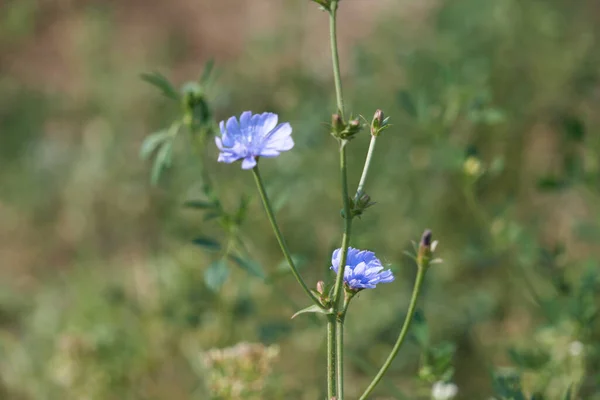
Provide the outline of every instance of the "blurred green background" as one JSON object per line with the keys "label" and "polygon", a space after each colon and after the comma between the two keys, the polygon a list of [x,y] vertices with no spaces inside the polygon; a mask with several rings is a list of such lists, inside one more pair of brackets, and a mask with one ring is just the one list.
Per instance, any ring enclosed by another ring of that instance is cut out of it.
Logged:
{"label": "blurred green background", "polygon": [[[261,164],[283,231],[308,283],[333,278],[328,269],[332,250],[339,246],[341,228],[337,146],[326,129],[334,106],[326,14],[308,0],[228,0],[212,1],[4,0],[0,6],[0,399],[324,399],[324,321],[290,315],[308,303],[285,267],[249,174],[236,166],[218,164],[210,137],[206,149],[195,152],[184,134],[173,143],[172,163],[154,187],[150,182],[151,162],[138,157],[143,139],[181,116],[181,107],[140,79],[140,72],[160,71],[177,87],[199,78],[208,59],[216,61],[206,98],[217,121],[246,110],[275,112],[293,125],[295,149]],[[459,399],[502,398],[493,376],[502,370],[519,376],[526,395],[559,400],[569,386],[575,399],[600,399],[600,328],[597,320],[600,216],[600,3],[595,0],[342,0],[339,17],[342,70],[348,109],[369,119],[377,108],[383,109],[393,125],[379,140],[367,190],[376,203],[354,226],[353,246],[371,249],[397,273],[396,283],[360,294],[347,318],[347,397],[356,399],[386,356],[403,322],[416,270],[404,253],[426,228],[432,228],[444,263],[431,268],[412,336],[373,398],[429,399],[433,381],[450,377],[459,386]],[[228,263],[225,270],[206,272],[221,255],[191,242],[201,236],[224,243],[228,233],[204,211],[181,207],[187,200],[205,200],[205,175],[210,175],[224,209],[234,214],[242,196],[249,196],[246,215],[235,231],[243,241],[244,259]],[[370,138],[366,130],[350,144],[350,191],[356,187]],[[238,345],[224,355],[215,350]],[[239,342],[263,343],[251,349]],[[233,394],[234,383],[247,389]]]}

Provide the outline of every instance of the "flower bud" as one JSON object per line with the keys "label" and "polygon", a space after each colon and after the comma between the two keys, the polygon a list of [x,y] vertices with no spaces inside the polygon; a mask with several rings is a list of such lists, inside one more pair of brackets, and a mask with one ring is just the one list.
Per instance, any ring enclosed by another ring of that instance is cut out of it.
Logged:
{"label": "flower bud", "polygon": [[371,132],[373,135],[380,129],[383,124],[384,118],[384,114],[382,110],[378,109],[375,113],[372,121],[371,128]]}
{"label": "flower bud", "polygon": [[417,263],[420,268],[427,268],[432,263],[439,263],[443,261],[440,259],[432,259],[433,253],[437,246],[438,241],[432,241],[432,233],[430,229],[426,229],[423,234],[420,241],[418,248],[417,255]]}
{"label": "flower bud", "polygon": [[359,119],[351,119],[348,123],[346,129],[342,132],[340,137],[343,139],[349,140],[353,138],[362,128],[362,125]]}
{"label": "flower bud", "polygon": [[428,229],[426,229],[423,234],[420,242],[420,246],[421,246],[431,247],[432,231]]}
{"label": "flower bud", "polygon": [[345,125],[343,121],[341,116],[338,114],[333,114],[332,117],[332,134],[336,137],[337,137],[344,131],[345,127]]}
{"label": "flower bud", "polygon": [[386,118],[382,110],[378,109],[375,113],[372,121],[370,130],[372,136],[378,136],[381,132],[389,127],[388,120],[389,122],[389,117]]}
{"label": "flower bud", "polygon": [[318,293],[322,294],[324,293],[325,285],[324,281],[318,281],[316,286],[317,290]]}

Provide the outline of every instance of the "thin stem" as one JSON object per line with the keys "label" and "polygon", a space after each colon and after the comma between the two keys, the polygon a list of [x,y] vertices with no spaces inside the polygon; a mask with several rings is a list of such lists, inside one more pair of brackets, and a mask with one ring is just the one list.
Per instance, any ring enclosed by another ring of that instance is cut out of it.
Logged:
{"label": "thin stem", "polygon": [[362,195],[370,166],[375,147],[377,136],[372,135],[363,170],[359,183],[355,197],[357,199]]}
{"label": "thin stem", "polygon": [[340,160],[341,180],[343,204],[344,230],[342,239],[341,254],[339,266],[334,288],[333,298],[334,311],[339,311],[341,296],[343,281],[343,277],[347,259],[347,255],[350,241],[352,221],[352,217],[350,214],[350,201],[348,193],[347,172],[346,141],[342,141],[340,147]]}
{"label": "thin stem", "polygon": [[333,399],[336,395],[336,364],[335,366],[336,358],[336,333],[337,329],[334,315],[329,315],[327,325],[327,396],[328,400]]}
{"label": "thin stem", "polygon": [[343,345],[344,325],[343,316],[337,318],[336,325],[336,363],[337,367],[336,371],[337,379],[337,400],[344,400],[343,370],[344,372],[343,363]]}
{"label": "thin stem", "polygon": [[330,38],[333,67],[334,80],[336,95],[337,105],[340,115],[344,120],[344,106],[342,89],[339,58],[337,42],[337,26],[336,21],[338,4],[339,0],[333,0],[330,5]]}
{"label": "thin stem", "polygon": [[343,364],[344,347],[344,324],[347,310],[350,302],[353,296],[351,293],[346,293],[344,297],[343,308],[337,313],[336,320],[336,349],[337,377],[337,399],[342,400],[344,397],[343,376],[344,372]]}
{"label": "thin stem", "polygon": [[317,297],[311,292],[302,278],[299,273],[292,258],[283,236],[279,228],[271,205],[269,200],[257,165],[253,169],[253,173],[259,193],[269,220],[278,242],[286,260],[290,267],[294,276],[305,292],[311,299],[314,303],[318,305],[322,308],[324,308]]}
{"label": "thin stem", "polygon": [[377,374],[358,400],[366,400],[368,395],[371,393],[387,371],[396,356],[406,337],[412,322],[418,298],[423,284],[426,268],[419,266],[408,310],[402,329],[394,346],[388,357]]}
{"label": "thin stem", "polygon": [[[337,391],[337,400],[343,400],[344,395],[343,390],[343,321],[345,309],[339,314],[342,306],[341,301],[341,296],[344,272],[350,240],[352,219],[350,212],[350,200],[348,194],[347,171],[346,148],[347,140],[341,140],[340,145],[340,167],[343,205],[344,229],[341,252],[340,262],[334,288],[332,300],[333,307],[336,318],[336,341],[335,368],[337,377],[336,381]],[[338,4],[339,0],[331,0],[329,11],[330,19],[330,39],[334,80],[338,112],[344,121],[344,107],[337,40],[337,30],[336,21]],[[331,381],[330,376],[327,381]]]}

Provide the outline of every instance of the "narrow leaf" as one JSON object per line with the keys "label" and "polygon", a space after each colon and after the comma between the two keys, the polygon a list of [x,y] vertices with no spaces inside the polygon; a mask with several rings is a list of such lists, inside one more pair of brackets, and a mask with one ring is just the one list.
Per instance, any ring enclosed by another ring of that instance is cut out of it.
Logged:
{"label": "narrow leaf", "polygon": [[171,99],[177,100],[179,97],[178,93],[168,80],[168,79],[161,74],[157,72],[150,73],[141,73],[141,79],[154,86],[161,90],[162,94]]}
{"label": "narrow leaf", "polygon": [[172,145],[172,141],[165,141],[159,149],[152,168],[151,183],[155,186],[158,182],[161,174],[164,169],[170,166],[171,160]]}
{"label": "narrow leaf", "polygon": [[235,255],[230,255],[230,258],[239,266],[247,272],[261,279],[262,280],[266,280],[266,275],[261,265],[256,262],[252,260],[242,258]]}
{"label": "narrow leaf", "polygon": [[225,259],[221,259],[211,263],[207,270],[204,273],[204,277],[205,283],[211,290],[216,291],[220,290],[220,289],[227,279],[229,275],[229,268]]}
{"label": "narrow leaf", "polygon": [[199,80],[200,84],[204,84],[208,83],[214,68],[214,59],[209,59],[206,63],[203,70],[202,75]]}
{"label": "narrow leaf", "polygon": [[562,400],[571,400],[572,398],[572,392],[573,384],[571,383],[564,394],[562,398]]}
{"label": "narrow leaf", "polygon": [[301,314],[306,313],[317,313],[329,315],[334,313],[331,309],[324,309],[315,304],[301,310],[297,312],[291,317],[292,319]]}
{"label": "narrow leaf", "polygon": [[218,251],[222,248],[219,242],[211,238],[207,237],[198,237],[193,240],[194,244],[199,246],[203,248],[208,251]]}
{"label": "narrow leaf", "polygon": [[140,148],[140,157],[143,159],[148,159],[153,152],[170,136],[168,130],[163,130],[156,132],[149,135],[144,139]]}
{"label": "narrow leaf", "polygon": [[200,209],[210,209],[215,208],[215,204],[214,203],[198,200],[192,200],[184,202],[183,207],[189,208]]}
{"label": "narrow leaf", "polygon": [[220,212],[212,211],[211,212],[207,212],[204,216],[203,221],[209,221],[217,218],[221,216]]}
{"label": "narrow leaf", "polygon": [[416,117],[417,115],[417,109],[413,100],[409,92],[405,90],[401,90],[398,94],[398,100],[403,109],[405,110],[408,115],[412,117]]}

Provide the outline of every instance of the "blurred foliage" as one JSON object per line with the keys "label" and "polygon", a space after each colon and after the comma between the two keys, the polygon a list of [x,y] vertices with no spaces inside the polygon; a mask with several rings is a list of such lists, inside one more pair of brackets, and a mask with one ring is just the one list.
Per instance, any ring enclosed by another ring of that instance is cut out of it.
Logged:
{"label": "blurred foliage", "polygon": [[[164,21],[141,34],[145,48],[130,40],[123,14],[142,5],[96,2],[7,1],[0,6],[0,222],[2,273],[0,296],[0,399],[207,399],[219,371],[206,370],[206,356],[245,341],[279,346],[280,355],[258,375],[240,374],[265,384],[267,398],[312,399],[324,397],[324,333],[318,316],[289,317],[306,305],[280,254],[248,174],[235,167],[217,163],[212,141],[216,122],[247,109],[276,112],[294,127],[295,150],[265,163],[263,173],[288,242],[308,283],[332,278],[328,263],[332,250],[339,246],[341,225],[336,146],[322,123],[329,121],[334,104],[326,39],[307,45],[305,19],[328,23],[311,1],[287,1],[271,30],[235,46],[242,34],[235,21],[213,33],[212,40],[231,35],[221,54],[197,54],[195,32],[149,1],[146,10]],[[404,318],[415,271],[403,253],[426,226],[435,232],[444,263],[430,269],[413,334],[376,393],[381,398],[429,399],[434,381],[455,381],[461,399],[600,399],[600,328],[598,318],[600,240],[600,120],[596,111],[600,105],[600,9],[596,1],[540,0],[448,0],[431,3],[426,10],[391,1],[372,24],[372,32],[342,51],[348,111],[368,117],[381,107],[394,125],[380,136],[367,189],[375,203],[355,224],[353,246],[373,249],[400,278],[392,286],[359,294],[347,320],[349,398],[358,395],[389,352]],[[369,138],[365,133],[350,144],[350,182],[358,181]],[[62,75],[50,54],[39,48],[56,46],[47,36],[60,43]],[[341,14],[341,34],[352,32],[352,15]],[[136,78],[141,71],[163,70],[142,76],[158,90]]]}

